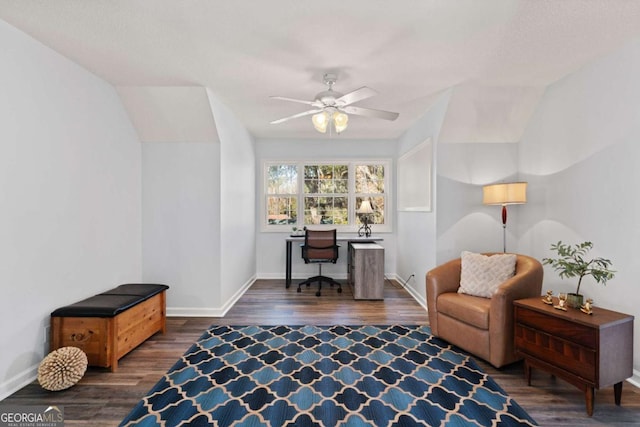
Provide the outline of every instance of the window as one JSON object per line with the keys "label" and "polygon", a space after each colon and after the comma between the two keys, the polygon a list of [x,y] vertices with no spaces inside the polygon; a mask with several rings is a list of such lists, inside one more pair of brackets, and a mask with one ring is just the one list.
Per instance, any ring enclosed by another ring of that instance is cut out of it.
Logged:
{"label": "window", "polygon": [[[329,225],[343,231],[357,231],[367,214],[369,223],[379,225],[376,231],[390,231],[387,206],[390,170],[389,161],[369,161],[347,162],[334,161],[323,163],[302,161],[297,163],[279,162],[269,162],[265,164],[264,207],[264,224],[266,230],[279,231],[289,231],[294,227]],[[370,201],[374,213],[357,213],[364,200]]]}
{"label": "window", "polygon": [[272,165],[267,168],[267,175],[266,179],[267,187],[267,224],[272,225],[293,224],[297,224],[297,213],[298,209],[297,196],[298,191],[297,176],[297,166],[284,164],[282,165]]}
{"label": "window", "polygon": [[[355,166],[356,173],[355,182],[356,207],[360,207],[363,201],[368,199],[371,203],[374,213],[369,215],[369,224],[385,224],[385,166],[381,164],[360,164]],[[364,215],[359,213],[357,217],[358,224],[362,224]]]}
{"label": "window", "polygon": [[348,208],[349,204],[348,189],[348,165],[343,164],[335,165],[304,165],[304,225],[328,224],[343,225],[348,225]]}

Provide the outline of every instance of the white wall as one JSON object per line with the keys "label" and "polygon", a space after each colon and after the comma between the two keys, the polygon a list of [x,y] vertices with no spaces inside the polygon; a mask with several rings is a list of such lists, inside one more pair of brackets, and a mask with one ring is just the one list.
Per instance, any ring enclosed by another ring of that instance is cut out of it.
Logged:
{"label": "white wall", "polygon": [[[397,276],[400,281],[406,284],[407,289],[421,303],[426,306],[425,276],[427,271],[436,266],[436,212],[439,207],[436,200],[437,190],[437,183],[433,180],[438,166],[435,160],[437,151],[440,130],[444,119],[450,97],[450,92],[443,93],[426,114],[422,117],[399,138],[396,156],[400,157],[429,138],[433,150],[432,165],[424,165],[432,168],[431,175],[432,179],[431,198],[432,212],[415,212],[397,211]],[[414,275],[409,281],[409,276]]]}
{"label": "white wall", "polygon": [[170,286],[167,296],[168,314],[208,314],[217,315],[223,303],[220,290],[220,145],[215,143],[185,143],[142,143],[142,178],[143,231],[142,235],[143,261],[143,281],[153,283],[164,283]]}
{"label": "white wall", "polygon": [[179,142],[175,143],[143,143],[143,276],[145,281],[165,283],[172,286],[167,298],[168,315],[199,316],[221,316],[255,279],[255,158],[252,137],[228,109],[208,90],[210,107],[214,117],[220,143]]}
{"label": "white wall", "polygon": [[[257,172],[256,179],[256,188],[259,189],[262,184],[263,162],[267,160],[336,159],[344,160],[368,158],[394,160],[396,150],[396,142],[391,140],[351,140],[338,137],[309,140],[260,140],[256,142],[256,162],[254,167]],[[263,232],[258,228],[256,232],[257,274],[258,278],[285,278],[285,238],[291,233]],[[385,275],[394,277],[396,269],[396,244],[395,233],[380,232],[373,225],[373,234],[384,239],[381,243],[385,248]],[[301,258],[299,248],[293,248],[292,277],[296,279],[306,278],[317,273],[317,265],[305,265]],[[334,265],[323,265],[323,273],[336,278],[346,278],[347,269],[346,264],[347,254],[346,247],[340,249],[338,262]],[[256,191],[256,209],[255,222],[261,225],[260,206],[264,201],[260,198],[260,191]],[[395,206],[395,200],[393,193],[388,205]]]}
{"label": "white wall", "polygon": [[[520,222],[526,227],[519,243],[520,249],[540,258],[553,255],[548,249],[550,244],[562,240],[571,244],[587,240],[594,242],[593,255],[610,258],[618,275],[605,288],[586,278],[580,292],[594,299],[596,305],[640,317],[640,308],[637,285],[640,269],[638,258],[638,243],[640,239],[640,199],[635,188],[640,181],[640,82],[638,75],[640,68],[640,39],[589,65],[549,87],[523,138],[520,149],[520,169],[523,177],[529,181],[531,202],[521,211]],[[575,291],[575,280],[560,280],[554,271],[546,268],[544,289],[571,292]],[[640,330],[636,322],[634,341],[634,367],[638,376],[640,369]]]}
{"label": "white wall", "polygon": [[141,280],[141,212],[140,143],[114,88],[90,73],[0,20],[0,118],[0,260],[0,285],[2,292],[0,303],[0,342],[4,343],[0,357],[0,400],[35,377],[37,366],[48,351],[44,333],[52,310],[125,283]]}
{"label": "white wall", "polygon": [[256,186],[255,151],[253,138],[234,114],[209,91],[209,97],[217,128],[221,146],[220,151],[220,241],[221,297],[227,306],[241,294],[255,279],[256,271],[256,238],[255,205]]}
{"label": "white wall", "polygon": [[[517,180],[518,154],[518,144],[512,143],[446,143],[438,145],[438,170],[437,183],[438,187],[437,238],[437,262],[440,264],[460,256],[461,251],[466,250],[478,252],[503,252],[503,231],[500,206],[486,206],[482,204],[482,185]],[[522,210],[527,209],[528,205],[508,206],[507,235],[507,252],[517,252],[518,232],[520,225],[518,216]]]}

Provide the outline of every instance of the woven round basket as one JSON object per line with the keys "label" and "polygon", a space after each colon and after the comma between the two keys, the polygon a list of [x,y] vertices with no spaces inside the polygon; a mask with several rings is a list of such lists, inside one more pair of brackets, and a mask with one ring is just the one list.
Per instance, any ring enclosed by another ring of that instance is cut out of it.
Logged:
{"label": "woven round basket", "polygon": [[41,362],[38,369],[38,381],[44,389],[52,391],[59,391],[69,388],[77,383],[83,376],[86,371],[88,363],[86,354],[80,348],[68,346],[60,348],[48,354]]}

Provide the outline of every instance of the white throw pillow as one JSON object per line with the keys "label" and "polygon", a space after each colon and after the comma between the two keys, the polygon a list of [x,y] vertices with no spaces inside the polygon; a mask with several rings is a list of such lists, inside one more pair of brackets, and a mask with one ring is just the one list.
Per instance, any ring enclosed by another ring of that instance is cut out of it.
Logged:
{"label": "white throw pillow", "polygon": [[500,285],[510,278],[514,276],[517,255],[513,254],[497,254],[489,256],[481,254],[463,251],[461,255],[461,283],[458,292],[481,297],[490,298],[496,291]]}

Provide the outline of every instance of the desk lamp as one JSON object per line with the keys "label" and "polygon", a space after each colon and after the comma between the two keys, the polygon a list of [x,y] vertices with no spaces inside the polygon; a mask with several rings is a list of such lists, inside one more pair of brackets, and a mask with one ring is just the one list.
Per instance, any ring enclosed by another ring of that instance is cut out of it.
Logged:
{"label": "desk lamp", "polygon": [[369,215],[374,213],[370,200],[367,199],[362,201],[360,207],[356,212],[360,214],[365,214],[361,217],[364,224],[359,228],[358,232],[358,236],[362,236],[369,237],[371,234],[371,228],[369,224]]}

